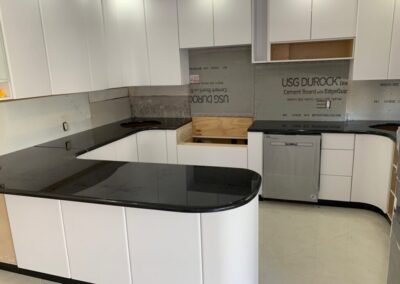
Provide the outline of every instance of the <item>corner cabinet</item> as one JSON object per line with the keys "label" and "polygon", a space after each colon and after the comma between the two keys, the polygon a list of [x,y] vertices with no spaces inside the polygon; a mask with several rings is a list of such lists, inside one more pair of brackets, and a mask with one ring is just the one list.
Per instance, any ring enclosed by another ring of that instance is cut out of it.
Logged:
{"label": "corner cabinet", "polygon": [[395,147],[394,141],[386,137],[374,135],[360,135],[356,135],[355,143],[354,162],[352,186],[351,201],[371,204],[379,208],[385,213],[387,213],[388,202],[391,184],[391,178],[393,158]]}

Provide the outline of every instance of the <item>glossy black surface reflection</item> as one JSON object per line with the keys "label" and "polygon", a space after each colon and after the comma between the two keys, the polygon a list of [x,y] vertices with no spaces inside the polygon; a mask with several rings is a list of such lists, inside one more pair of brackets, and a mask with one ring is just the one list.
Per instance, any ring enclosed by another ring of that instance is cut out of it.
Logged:
{"label": "glossy black surface reflection", "polygon": [[[246,169],[242,169],[137,163],[109,162],[76,159],[76,154],[104,145],[105,141],[118,140],[130,134],[120,129],[120,122],[84,132],[6,155],[0,157],[0,192],[11,194],[112,205],[153,209],[183,212],[212,212],[230,209],[246,204],[257,195],[261,182],[261,177],[257,174]],[[166,129],[173,129],[173,125],[170,119]],[[175,128],[182,126],[182,121],[178,119]],[[133,133],[144,129],[133,129]],[[157,129],[163,129],[162,123]],[[64,146],[69,143],[69,147]]]}
{"label": "glossy black surface reflection", "polygon": [[395,141],[396,141],[396,129],[381,129],[373,128],[374,125],[381,124],[400,124],[399,121],[345,121],[341,122],[323,121],[276,121],[256,120],[249,129],[250,132],[262,132],[270,134],[294,134],[309,135],[325,133],[350,133],[367,134],[380,135],[388,137]]}

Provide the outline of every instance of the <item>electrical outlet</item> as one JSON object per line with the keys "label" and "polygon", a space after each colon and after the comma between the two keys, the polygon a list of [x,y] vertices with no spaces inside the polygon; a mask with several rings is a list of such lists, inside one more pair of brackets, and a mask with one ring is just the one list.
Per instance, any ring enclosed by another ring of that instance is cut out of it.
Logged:
{"label": "electrical outlet", "polygon": [[69,126],[68,122],[64,121],[62,124],[62,127],[65,132],[67,132],[69,130]]}

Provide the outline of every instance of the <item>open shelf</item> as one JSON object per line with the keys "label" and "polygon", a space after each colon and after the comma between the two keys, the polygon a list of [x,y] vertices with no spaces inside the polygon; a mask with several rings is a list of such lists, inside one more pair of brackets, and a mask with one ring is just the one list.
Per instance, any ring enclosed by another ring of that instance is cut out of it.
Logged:
{"label": "open shelf", "polygon": [[319,41],[313,42],[278,43],[271,44],[271,61],[287,61],[323,59],[349,59],[353,57],[353,39],[347,39],[345,40]]}

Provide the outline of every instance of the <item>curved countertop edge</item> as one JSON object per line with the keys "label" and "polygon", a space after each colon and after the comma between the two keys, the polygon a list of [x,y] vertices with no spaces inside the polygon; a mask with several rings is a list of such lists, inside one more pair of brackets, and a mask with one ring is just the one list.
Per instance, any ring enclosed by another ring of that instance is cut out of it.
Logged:
{"label": "curved countertop edge", "polygon": [[8,195],[23,196],[36,198],[55,199],[53,200],[69,201],[104,205],[124,207],[154,210],[174,212],[179,213],[214,213],[226,211],[242,207],[254,199],[258,197],[262,179],[260,175],[252,170],[241,169],[250,172],[256,175],[257,179],[256,189],[250,194],[243,198],[229,204],[219,206],[201,207],[194,207],[196,206],[189,207],[177,205],[158,204],[143,202],[132,202],[120,200],[103,199],[99,198],[88,197],[58,194],[42,192],[38,193],[21,190],[5,189],[0,186],[0,194]]}
{"label": "curved countertop edge", "polygon": [[[387,131],[369,127],[375,124],[400,123],[399,121],[365,120],[360,121],[356,120],[336,122],[334,121],[287,121],[265,120],[255,120],[252,126],[248,130],[248,132],[262,132],[266,134],[302,135],[316,135],[324,133],[331,133],[366,134],[382,136],[389,138],[394,142],[397,142],[396,131]],[[314,129],[306,129],[297,126],[302,124],[307,126],[314,125],[319,128]],[[279,125],[283,126],[278,130]],[[338,129],[332,129],[333,126]],[[326,128],[323,128],[325,124]]]}

